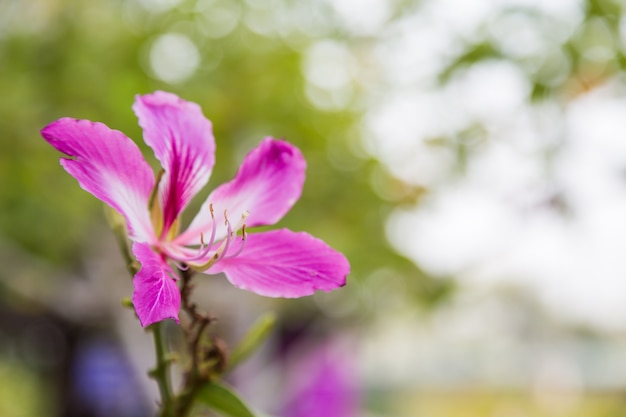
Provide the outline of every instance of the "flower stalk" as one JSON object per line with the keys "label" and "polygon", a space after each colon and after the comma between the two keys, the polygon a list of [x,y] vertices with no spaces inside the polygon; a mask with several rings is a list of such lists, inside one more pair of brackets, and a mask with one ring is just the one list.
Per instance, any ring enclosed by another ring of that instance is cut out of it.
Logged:
{"label": "flower stalk", "polygon": [[161,417],[176,417],[174,413],[172,388],[171,387],[169,367],[172,361],[170,357],[168,359],[166,343],[162,330],[163,326],[163,322],[158,322],[149,327],[153,334],[153,338],[155,347],[156,367],[148,373],[157,383],[159,389],[161,400]]}
{"label": "flower stalk", "polygon": [[193,286],[191,279],[193,275],[193,271],[187,268],[180,269],[181,293],[181,299],[182,309],[189,317],[190,323],[182,328],[187,340],[188,352],[191,358],[189,369],[186,370],[184,377],[184,386],[181,393],[177,399],[177,410],[180,417],[186,416],[190,410],[195,396],[199,389],[210,380],[211,372],[207,369],[203,372],[206,367],[202,360],[204,355],[201,346],[202,339],[206,329],[216,318],[205,313],[200,312],[195,304],[190,299]]}

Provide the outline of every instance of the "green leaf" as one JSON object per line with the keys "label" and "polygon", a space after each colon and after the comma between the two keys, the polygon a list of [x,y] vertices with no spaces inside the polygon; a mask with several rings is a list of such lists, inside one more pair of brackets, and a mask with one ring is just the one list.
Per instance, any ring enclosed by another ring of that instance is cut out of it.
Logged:
{"label": "green leaf", "polygon": [[213,410],[217,411],[228,417],[257,417],[238,395],[230,388],[220,383],[214,382],[210,382],[202,387],[197,394],[196,400],[207,406]]}
{"label": "green leaf", "polygon": [[266,313],[257,319],[255,323],[250,328],[247,333],[233,350],[231,355],[230,368],[234,368],[239,363],[251,355],[269,335],[276,323],[276,315],[273,313]]}

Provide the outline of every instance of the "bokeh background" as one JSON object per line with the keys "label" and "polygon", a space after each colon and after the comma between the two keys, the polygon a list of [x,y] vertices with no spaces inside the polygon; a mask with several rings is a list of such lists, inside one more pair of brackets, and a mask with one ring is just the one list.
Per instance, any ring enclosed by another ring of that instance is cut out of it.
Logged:
{"label": "bokeh background", "polygon": [[[136,140],[156,167],[130,108],[135,95],[163,89],[200,104],[214,125],[218,158],[211,182],[188,211],[188,221],[211,188],[232,177],[244,155],[266,135],[284,138],[301,148],[309,164],[304,195],[280,225],[313,233],[347,255],[353,267],[347,287],[301,300],[269,300],[231,288],[223,278],[197,276],[197,303],[221,318],[216,331],[231,346],[263,312],[276,311],[278,327],[260,353],[233,375],[231,381],[256,407],[280,417],[420,416],[437,417],[624,416],[626,405],[626,5],[617,0],[0,0],[0,414],[4,416],[145,416],[152,415],[157,388],[144,374],[153,363],[151,341],[120,301],[133,291],[100,202],[80,189],[58,164],[59,155],[40,138],[39,129],[63,115],[100,121]],[[169,329],[175,346],[177,329]]]}

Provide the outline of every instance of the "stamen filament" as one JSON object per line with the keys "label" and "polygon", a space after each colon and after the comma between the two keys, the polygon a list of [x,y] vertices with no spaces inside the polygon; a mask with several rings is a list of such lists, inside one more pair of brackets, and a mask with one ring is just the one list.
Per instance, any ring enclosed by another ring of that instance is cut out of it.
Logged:
{"label": "stamen filament", "polygon": [[204,240],[204,235],[200,234],[201,246],[195,256],[183,256],[170,254],[170,258],[187,263],[191,263],[190,267],[199,271],[204,271],[216,263],[224,259],[229,259],[237,256],[243,252],[247,239],[245,220],[249,213],[246,211],[242,213],[240,224],[242,231],[242,243],[234,254],[228,254],[229,249],[236,235],[236,230],[234,233],[232,225],[228,217],[227,210],[224,210],[224,223],[227,229],[226,236],[214,253],[204,264],[198,266],[192,263],[206,257],[212,249],[215,243],[216,225],[212,205],[210,205],[211,215],[213,222],[211,240],[208,245]]}
{"label": "stamen filament", "polygon": [[242,242],[239,248],[236,252],[236,253],[228,255],[223,257],[224,259],[228,259],[236,257],[241,254],[245,246],[247,239],[246,240],[245,224],[243,224],[242,229]]}
{"label": "stamen filament", "polygon": [[190,267],[185,263],[184,262],[186,261],[172,261],[175,266],[180,270],[182,271],[186,271],[189,270]]}
{"label": "stamen filament", "polygon": [[201,247],[195,257],[188,259],[191,261],[200,259],[207,255],[210,251],[214,243],[216,234],[216,227],[217,229],[214,213],[213,205],[209,203],[209,207],[212,220],[212,228],[211,235],[209,243],[206,246],[204,242],[204,237],[202,233],[200,234],[201,240]]}
{"label": "stamen filament", "polygon": [[223,245],[216,253],[217,256],[219,252],[219,256],[216,258],[215,262],[218,262],[225,257],[226,254],[230,245],[231,240],[233,236],[231,225],[226,216],[226,209],[224,212],[225,219],[225,223],[227,227],[227,236]]}

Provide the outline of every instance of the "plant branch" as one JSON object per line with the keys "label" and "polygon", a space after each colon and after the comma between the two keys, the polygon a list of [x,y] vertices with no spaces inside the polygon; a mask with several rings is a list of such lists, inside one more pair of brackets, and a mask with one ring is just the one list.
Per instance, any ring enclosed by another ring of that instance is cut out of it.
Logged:
{"label": "plant branch", "polygon": [[191,359],[191,364],[185,375],[184,388],[177,400],[177,416],[183,417],[189,413],[195,396],[200,389],[208,382],[215,373],[223,370],[226,356],[223,344],[216,340],[212,341],[211,346],[204,346],[202,342],[206,336],[206,332],[210,324],[217,320],[214,316],[199,311],[196,304],[190,300],[193,285],[191,281],[194,271],[183,268],[180,272],[181,280],[181,308],[191,320],[189,324],[183,327],[187,340],[188,349]]}
{"label": "plant branch", "polygon": [[172,390],[171,389],[169,373],[169,366],[171,361],[167,356],[167,350],[165,344],[165,340],[162,333],[163,322],[158,322],[150,326],[150,328],[153,334],[155,347],[156,361],[156,365],[154,369],[150,371],[149,375],[157,382],[161,398],[161,417],[169,417],[173,416]]}

